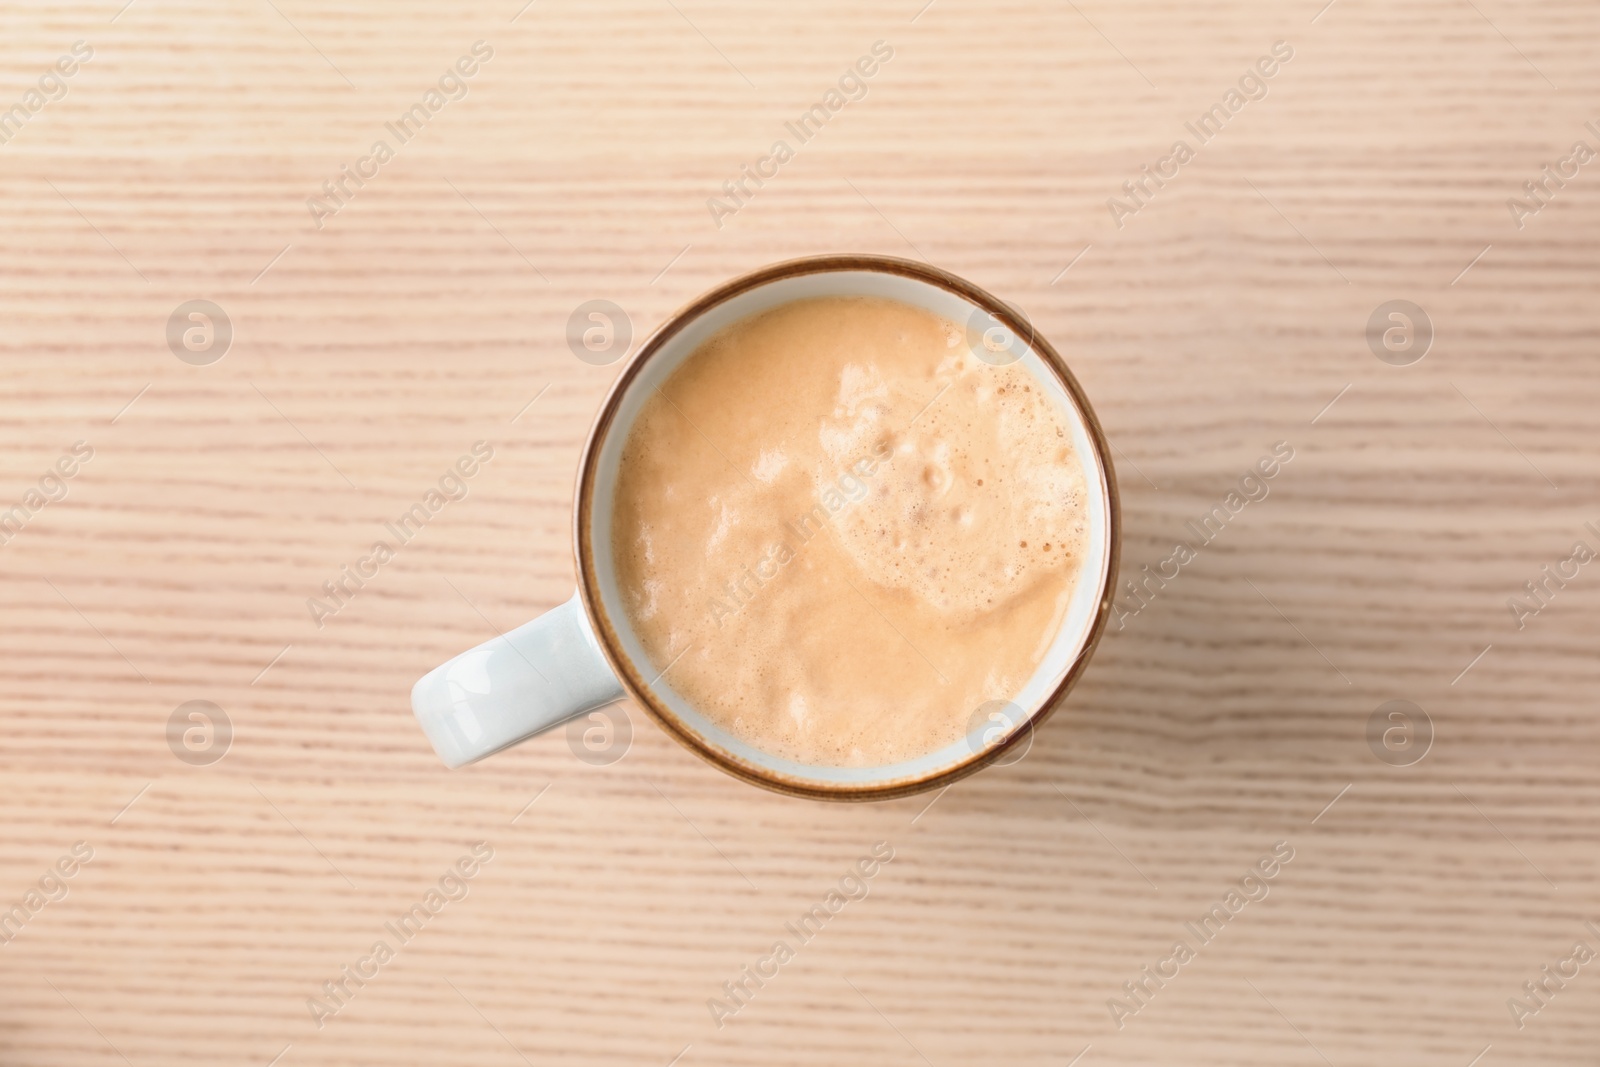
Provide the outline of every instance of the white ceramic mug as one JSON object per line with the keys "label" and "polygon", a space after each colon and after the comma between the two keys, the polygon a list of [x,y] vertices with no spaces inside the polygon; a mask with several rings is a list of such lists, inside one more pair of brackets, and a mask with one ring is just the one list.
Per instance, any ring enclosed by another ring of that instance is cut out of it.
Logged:
{"label": "white ceramic mug", "polygon": [[[1106,624],[1115,584],[1120,534],[1117,493],[1104,436],[1082,390],[1058,354],[1013,309],[969,282],[919,263],[879,256],[841,255],[789,261],[755,271],[705,294],[670,317],[624,366],[601,408],[579,464],[574,515],[578,590],[570,600],[533,621],[451,659],[419,680],[411,692],[414,713],[440,756],[449,767],[462,766],[629,694],[685,747],[739,778],[786,793],[825,799],[883,799],[943,786],[992,762],[1032,737],[1032,728],[1059,705],[1081,673]],[[750,315],[797,299],[840,295],[880,296],[923,308],[988,335],[991,342],[980,354],[996,362],[1021,361],[1065,415],[1084,474],[1090,531],[1087,548],[1064,621],[1044,661],[1012,704],[1014,713],[996,716],[977,741],[970,737],[913,760],[871,768],[804,765],[765,752],[715,725],[675,692],[651,661],[631,626],[615,576],[611,539],[613,497],[623,445],[645,401],[695,349],[716,332]]]}

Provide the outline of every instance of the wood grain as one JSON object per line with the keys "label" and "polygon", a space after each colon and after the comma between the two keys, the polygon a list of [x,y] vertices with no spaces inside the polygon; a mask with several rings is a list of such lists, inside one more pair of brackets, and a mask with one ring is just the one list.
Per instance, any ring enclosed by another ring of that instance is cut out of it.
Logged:
{"label": "wood grain", "polygon": [[[0,109],[11,106],[78,39],[95,54],[0,152],[0,512],[14,505],[80,439],[95,450],[67,489],[2,546],[0,904],[10,908],[79,840],[95,855],[0,951],[0,1064],[735,1064],[1586,1064],[1600,1041],[1600,971],[1586,966],[1519,1030],[1505,1003],[1600,924],[1595,715],[1600,573],[1586,567],[1519,631],[1505,601],[1600,523],[1596,439],[1600,162],[1581,169],[1519,230],[1505,204],[1580,139],[1600,149],[1600,10],[1582,0],[1224,3],[718,3],[226,3],[19,6],[0,15]],[[615,368],[583,365],[564,348],[565,319],[585,299],[616,300],[641,332],[725,277],[789,256],[850,249],[929,258],[1021,306],[1072,362],[1117,449],[1129,575],[1156,561],[1277,440],[1296,449],[1281,476],[1140,613],[1109,633],[1083,682],[1019,765],[986,771],[939,796],[852,808],[784,799],[735,782],[680,751],[634,709],[632,750],[607,768],[579,763],[559,730],[459,773],[441,769],[408,712],[409,684],[442,659],[563,600],[572,588],[569,504],[580,441]],[[496,456],[454,503],[319,630],[305,604],[478,439]],[[719,230],[705,204],[880,39],[896,54],[841,113]],[[1296,850],[1278,878],[1119,1030],[1106,1006],[1279,840]],[[894,862],[719,1030],[706,1008],[878,840],[893,843]],[[479,39],[495,56],[320,230],[305,205]],[[1121,229],[1105,205],[1280,39],[1295,57]],[[321,1029],[306,1006],[480,840],[495,858]],[[1431,351],[1407,368],[1378,362],[1363,336],[1370,313],[1392,298],[1420,303],[1437,329]],[[163,337],[174,307],[200,297],[222,305],[236,329],[231,350],[210,367],[180,363]],[[1391,698],[1419,703],[1437,734],[1421,763],[1392,768],[1367,747],[1367,718]],[[190,767],[167,748],[167,719],[190,699],[225,708],[236,734],[221,762]]]}

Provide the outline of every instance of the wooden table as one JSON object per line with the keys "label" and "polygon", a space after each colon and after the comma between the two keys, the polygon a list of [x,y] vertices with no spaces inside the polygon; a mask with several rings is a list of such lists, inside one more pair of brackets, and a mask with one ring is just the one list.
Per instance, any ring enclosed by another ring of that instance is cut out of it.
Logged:
{"label": "wooden table", "polygon": [[[80,39],[91,49],[1,149],[1,508],[27,510],[0,549],[5,663],[0,906],[24,908],[0,948],[0,1064],[1219,1064],[1593,1064],[1600,1039],[1600,963],[1564,963],[1579,940],[1600,951],[1596,795],[1600,564],[1566,563],[1578,541],[1600,550],[1596,444],[1600,161],[1545,179],[1579,139],[1600,150],[1599,8],[1582,1],[1104,3],[830,2],[801,9],[674,0],[622,3],[314,4],[108,0],[7,13],[0,107],[20,101]],[[937,797],[844,807],[770,796],[703,766],[633,710],[631,750],[605,767],[581,762],[559,730],[459,773],[442,769],[410,715],[408,686],[441,660],[563,600],[572,589],[569,495],[582,437],[616,367],[583,364],[564,343],[567,318],[586,299],[617,301],[640,336],[683,301],[737,272],[786,257],[843,249],[925,257],[1017,303],[1070,358],[1114,441],[1126,516],[1125,575],[1143,575],[1280,440],[1295,452],[1271,486],[1105,640],[1083,682],[1018,765],[986,771]],[[454,501],[319,628],[307,606],[480,439],[495,455]],[[895,859],[719,1028],[708,1007],[880,840]],[[894,56],[718,228],[708,205],[881,39]],[[1421,306],[1436,336],[1384,362],[1368,342],[1368,318],[1394,299]],[[1206,944],[1191,929],[1280,841],[1294,858]],[[1425,756],[1385,747],[1368,723],[1392,699],[1419,706],[1435,736]],[[195,352],[167,343],[168,318],[192,299],[221,307],[233,337]],[[478,841],[493,851],[415,935],[390,932]],[[233,735],[169,745],[168,721],[191,700],[222,708]],[[1570,573],[1520,614],[1507,606],[1546,566]],[[1288,61],[1228,99],[1278,40]],[[420,103],[428,121],[403,141],[387,127]]]}

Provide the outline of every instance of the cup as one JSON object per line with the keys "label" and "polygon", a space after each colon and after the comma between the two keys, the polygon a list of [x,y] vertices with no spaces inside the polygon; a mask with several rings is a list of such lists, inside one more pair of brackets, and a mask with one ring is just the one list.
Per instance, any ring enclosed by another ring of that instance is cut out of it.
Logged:
{"label": "cup", "polygon": [[[991,763],[1014,761],[1031,744],[1033,729],[1060,705],[1083,671],[1108,622],[1121,542],[1118,497],[1105,438],[1086,397],[1061,357],[1017,311],[973,284],[940,269],[896,258],[866,255],[832,255],[787,261],[751,272],[702,295],[668,318],[625,365],[601,406],[579,463],[573,521],[578,588],[570,600],[525,625],[461,654],[418,680],[412,691],[413,711],[440,757],[451,768],[468,764],[628,695],[683,746],[735,777],[782,793],[832,801],[887,799],[943,787]],[[1059,631],[1037,670],[1020,693],[975,710],[967,737],[914,760],[874,767],[840,767],[803,764],[772,755],[718,727],[674,691],[668,675],[651,662],[631,625],[615,575],[611,539],[613,499],[624,442],[645,401],[700,344],[724,327],[769,308],[803,298],[871,295],[917,306],[964,325],[975,355],[994,364],[1021,362],[1065,415],[1086,483],[1089,537],[1073,594]]]}

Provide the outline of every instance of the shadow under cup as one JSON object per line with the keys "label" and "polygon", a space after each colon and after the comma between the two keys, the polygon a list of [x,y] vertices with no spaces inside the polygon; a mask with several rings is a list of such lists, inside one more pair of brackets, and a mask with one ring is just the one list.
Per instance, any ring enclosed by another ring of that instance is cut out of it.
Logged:
{"label": "shadow under cup", "polygon": [[[580,473],[575,521],[580,590],[605,655],[623,683],[673,736],[707,760],[738,777],[782,792],[825,799],[884,799],[941,787],[989,763],[1030,738],[1033,726],[1055,709],[1080,674],[1106,623],[1117,563],[1117,500],[1100,428],[1079,386],[1058,356],[1012,309],[969,283],[931,267],[885,257],[839,256],[783,263],[741,278],[695,301],[647,341],[614,386],[595,425]],[[632,626],[617,579],[612,542],[613,500],[622,455],[630,430],[648,399],[701,344],[725,327],[759,312],[801,299],[833,296],[879,296],[924,309],[963,326],[978,355],[992,362],[1019,362],[1062,412],[1083,471],[1089,526],[1086,549],[1066,615],[1044,660],[1020,693],[995,695],[1014,704],[1009,713],[976,713],[975,726],[963,739],[915,759],[885,765],[848,767],[799,763],[767,752],[715,724],[672,688],[667,664],[654,664]]]}

